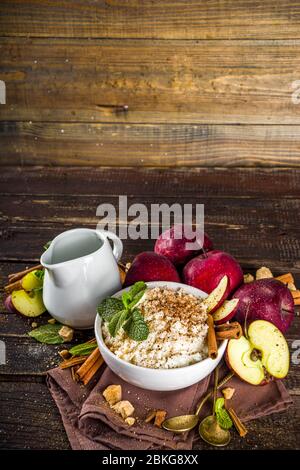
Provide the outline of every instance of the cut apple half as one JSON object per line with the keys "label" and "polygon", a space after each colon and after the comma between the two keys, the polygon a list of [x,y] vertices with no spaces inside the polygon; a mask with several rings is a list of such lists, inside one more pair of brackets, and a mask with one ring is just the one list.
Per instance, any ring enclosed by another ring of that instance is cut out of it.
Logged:
{"label": "cut apple half", "polygon": [[206,307],[207,313],[213,313],[224,301],[226,297],[228,290],[228,286],[229,280],[227,275],[225,275],[221,280],[217,286],[208,296],[203,302]]}
{"label": "cut apple half", "polygon": [[239,303],[239,299],[234,299],[227,301],[226,299],[224,302],[213,314],[213,318],[216,325],[225,323],[233,318],[237,309],[238,303]]}
{"label": "cut apple half", "polygon": [[28,293],[24,290],[17,290],[12,292],[11,297],[12,303],[16,310],[23,315],[27,317],[36,317],[40,315],[47,310],[43,302],[42,293],[41,291],[32,291]]}
{"label": "cut apple half", "polygon": [[22,288],[28,292],[33,290],[35,289],[42,288],[43,286],[43,280],[38,277],[37,276],[36,274],[37,270],[36,270],[29,273],[24,276],[21,282],[22,286]]}
{"label": "cut apple half", "polygon": [[248,338],[243,336],[237,340],[233,339],[228,342],[226,354],[226,360],[227,364],[234,373],[243,380],[254,385],[260,385],[268,382],[272,377],[277,378],[283,378],[287,375],[289,368],[289,351],[287,343],[283,335],[278,328],[271,323],[263,320],[258,320],[251,323],[248,329]]}

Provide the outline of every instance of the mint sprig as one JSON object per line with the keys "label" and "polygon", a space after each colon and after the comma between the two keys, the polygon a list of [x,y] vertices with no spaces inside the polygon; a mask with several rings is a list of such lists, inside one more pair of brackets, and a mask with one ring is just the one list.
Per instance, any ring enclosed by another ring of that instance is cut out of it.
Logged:
{"label": "mint sprig", "polygon": [[148,327],[141,312],[135,307],[144,294],[147,287],[143,281],[139,281],[133,285],[130,289],[122,294],[122,298],[105,298],[98,307],[98,313],[104,321],[108,321],[108,331],[114,338],[122,327],[129,337],[136,341],[142,341],[148,338],[149,331]]}
{"label": "mint sprig", "polygon": [[215,406],[215,410],[216,418],[219,424],[222,429],[226,430],[230,429],[233,425],[233,423],[227,411],[224,406],[225,402],[224,398],[218,398],[216,401]]}

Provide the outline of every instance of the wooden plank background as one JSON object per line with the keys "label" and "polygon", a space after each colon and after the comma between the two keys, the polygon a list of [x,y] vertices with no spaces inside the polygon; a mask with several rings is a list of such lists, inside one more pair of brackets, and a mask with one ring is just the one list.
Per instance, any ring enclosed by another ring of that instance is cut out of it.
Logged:
{"label": "wooden plank background", "polygon": [[188,166],[300,166],[300,104],[293,103],[292,94],[297,95],[297,82],[300,78],[300,1],[290,0],[257,1],[237,0],[177,0],[161,2],[157,0],[61,1],[33,0],[29,1],[3,0],[0,7],[0,80],[6,81],[7,105],[0,105],[0,163],[4,165],[66,165],[159,166],[163,167]]}

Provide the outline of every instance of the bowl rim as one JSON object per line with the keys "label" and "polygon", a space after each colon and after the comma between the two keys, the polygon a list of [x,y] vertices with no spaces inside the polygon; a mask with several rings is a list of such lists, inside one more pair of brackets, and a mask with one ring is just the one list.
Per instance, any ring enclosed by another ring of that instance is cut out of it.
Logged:
{"label": "bowl rim", "polygon": [[[194,369],[205,363],[206,364],[213,364],[219,358],[219,354],[224,355],[224,354],[228,340],[223,340],[218,347],[218,355],[215,360],[208,357],[198,362],[186,366],[167,369],[162,369],[145,367],[133,364],[122,359],[115,355],[106,345],[103,338],[101,326],[102,324],[102,320],[97,311],[94,326],[94,330],[97,342],[99,341],[107,354],[113,359],[126,366],[135,370],[149,371],[149,372],[160,374],[167,372],[171,374],[181,371]],[[150,282],[145,282],[147,286],[151,288],[165,286],[170,288],[185,289],[190,293],[193,293],[190,291],[195,291],[195,295],[201,298],[205,298],[209,295],[198,288],[181,283],[170,281],[148,281]],[[117,298],[121,296],[123,292],[127,291],[133,286],[129,286],[120,290],[111,296]]]}

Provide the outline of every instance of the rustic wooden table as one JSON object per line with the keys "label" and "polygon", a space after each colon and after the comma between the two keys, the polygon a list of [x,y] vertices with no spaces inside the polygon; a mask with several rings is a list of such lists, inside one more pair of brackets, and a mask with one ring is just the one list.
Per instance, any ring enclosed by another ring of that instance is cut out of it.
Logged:
{"label": "rustic wooden table", "polygon": [[[205,203],[206,230],[215,242],[215,246],[228,251],[238,259],[246,271],[252,272],[262,265],[268,266],[277,274],[292,271],[300,286],[300,247],[298,218],[300,207],[300,170],[282,169],[181,169],[175,170],[145,169],[78,168],[6,167],[0,174],[1,200],[1,245],[0,252],[1,286],[5,283],[7,274],[36,263],[42,250],[43,244],[65,229],[82,226],[94,227],[97,221],[96,206],[103,202],[117,203],[118,194],[127,194],[130,202],[142,202],[148,205],[153,202]],[[17,315],[5,313],[2,305],[0,320],[1,340],[5,342],[8,362],[0,367],[0,444],[2,448],[21,449],[69,449],[69,444],[59,414],[48,392],[45,382],[45,371],[58,363],[57,347],[38,344],[27,336],[32,321]],[[249,423],[250,432],[245,439],[233,438],[229,448],[256,449],[299,449],[300,424],[300,378],[299,369],[294,360],[286,384],[294,400],[294,405],[287,412],[274,415]],[[124,261],[131,260],[136,253],[153,247],[153,241],[125,241]],[[299,312],[288,334],[288,341],[292,351],[294,340],[299,340],[299,321]],[[47,321],[47,315],[43,315],[37,322],[41,325]],[[77,337],[81,341],[88,333],[79,333]],[[199,448],[208,448],[201,441]]]}

